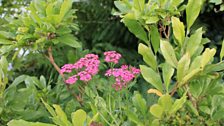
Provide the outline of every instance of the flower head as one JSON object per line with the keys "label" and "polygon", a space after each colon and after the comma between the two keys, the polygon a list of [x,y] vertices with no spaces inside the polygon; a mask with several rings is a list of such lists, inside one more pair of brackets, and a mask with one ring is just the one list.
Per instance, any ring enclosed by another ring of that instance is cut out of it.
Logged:
{"label": "flower head", "polygon": [[140,70],[134,67],[128,66],[126,65],[122,65],[121,68],[115,68],[107,70],[107,73],[106,71],[105,76],[111,76],[115,77],[115,83],[111,86],[113,87],[117,90],[121,90],[122,88],[127,86],[128,83],[132,81],[135,77],[136,75],[140,73]]}
{"label": "flower head", "polygon": [[109,62],[116,64],[117,64],[120,58],[122,57],[121,54],[120,54],[115,51],[106,51],[108,52],[104,52],[105,60],[106,62],[111,63]]}

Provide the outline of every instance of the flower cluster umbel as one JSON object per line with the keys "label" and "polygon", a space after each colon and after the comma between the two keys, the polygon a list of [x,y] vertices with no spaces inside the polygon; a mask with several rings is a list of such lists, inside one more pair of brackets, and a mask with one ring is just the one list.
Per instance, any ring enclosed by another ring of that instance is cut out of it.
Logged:
{"label": "flower cluster umbel", "polygon": [[[65,79],[65,83],[70,84],[75,84],[77,80],[87,82],[91,80],[93,76],[97,74],[99,70],[99,65],[100,63],[98,55],[92,54],[88,54],[83,58],[79,59],[76,63],[72,64],[65,64],[61,69],[61,74],[67,73],[71,73],[74,68],[77,74],[70,76],[66,81]],[[134,67],[126,65],[122,65],[121,68],[112,68],[106,71],[105,76],[109,76],[108,77],[112,76],[114,77],[116,81],[112,86],[113,87],[117,90],[121,90],[122,88],[127,86],[127,84],[133,80],[140,72],[140,70]],[[104,52],[105,59],[105,62],[110,63],[117,64],[122,56],[118,53],[115,51],[107,51],[109,52]]]}
{"label": "flower cluster umbel", "polygon": [[98,56],[99,55],[92,54],[88,54],[83,58],[79,59],[75,64],[66,64],[62,67],[60,72],[63,74],[66,73],[71,73],[74,68],[78,73],[70,77],[66,80],[64,81],[68,84],[72,84],[76,83],[76,82],[78,79],[82,81],[87,82],[91,80],[93,75],[97,74],[99,70],[99,66],[100,62]]}

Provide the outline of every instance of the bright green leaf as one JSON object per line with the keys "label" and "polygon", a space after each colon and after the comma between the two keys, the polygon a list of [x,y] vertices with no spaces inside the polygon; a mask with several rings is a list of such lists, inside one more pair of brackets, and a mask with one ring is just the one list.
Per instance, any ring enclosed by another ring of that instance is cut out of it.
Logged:
{"label": "bright green leaf", "polygon": [[202,55],[201,64],[201,68],[204,68],[206,64],[207,65],[209,62],[210,60],[211,62],[211,60],[215,54],[216,52],[216,51],[213,47],[213,49],[206,48]]}
{"label": "bright green leaf", "polygon": [[166,91],[169,92],[169,84],[170,86],[171,77],[172,77],[174,73],[174,69],[170,64],[166,63],[164,63],[162,67],[162,71],[163,79],[164,82],[166,87]]}
{"label": "bright green leaf", "polygon": [[70,34],[66,35],[64,35],[60,37],[59,37],[56,39],[60,41],[60,42],[72,47],[76,48],[80,48],[81,46],[81,45],[77,40],[77,38]]}
{"label": "bright green leaf", "polygon": [[148,44],[149,42],[147,37],[147,33],[146,32],[139,22],[136,22],[138,21],[134,19],[129,17],[131,15],[125,15],[125,16],[122,21],[123,21],[126,27],[128,27],[129,31],[133,33],[136,37]]}
{"label": "bright green leaf", "polygon": [[76,112],[72,113],[72,116],[71,114],[73,126],[84,126],[84,124],[86,120],[87,116],[85,111],[81,109],[77,110]]}
{"label": "bright green leaf", "polygon": [[160,35],[157,28],[158,27],[152,26],[151,29],[150,37],[151,35],[150,39],[151,37],[151,43],[155,53],[157,52],[160,46]]}
{"label": "bright green leaf", "polygon": [[173,102],[173,101],[170,95],[164,95],[160,97],[158,101],[158,103],[162,108],[163,106],[164,111],[167,112],[171,109]]}
{"label": "bright green leaf", "polygon": [[151,84],[161,92],[163,92],[163,88],[161,78],[159,74],[160,73],[157,73],[152,69],[151,68],[144,65],[140,65],[140,67],[141,73],[144,79]]}
{"label": "bright green leaf", "polygon": [[180,108],[182,108],[185,103],[187,99],[186,93],[179,99],[175,100],[175,101],[171,108],[169,112],[169,115],[175,114]]}
{"label": "bright green leaf", "polygon": [[185,31],[183,22],[182,22],[178,19],[180,18],[172,17],[171,21],[172,19],[172,26],[174,35],[178,42],[179,42],[180,46],[182,46],[185,38]]}
{"label": "bright green leaf", "polygon": [[159,106],[161,105],[155,104],[150,107],[150,111],[152,115],[158,118],[162,118],[163,113],[164,111],[163,107]]}
{"label": "bright green leaf", "polygon": [[202,6],[203,2],[202,0],[189,0],[186,8],[187,22],[187,30],[189,31],[191,26],[192,26],[199,14]]}
{"label": "bright green leaf", "polygon": [[152,70],[156,70],[157,66],[157,63],[156,58],[153,53],[150,47],[148,47],[145,45],[141,43],[140,43],[138,47],[138,53],[142,55],[143,56],[143,60],[151,67],[154,69]]}
{"label": "bright green leaf", "polygon": [[139,109],[137,110],[140,110],[143,115],[146,114],[147,110],[147,107],[145,99],[138,93],[136,93],[132,99],[132,101],[135,107]]}
{"label": "bright green leaf", "polygon": [[190,56],[193,56],[195,52],[196,52],[200,45],[202,40],[202,35],[203,31],[202,33],[202,28],[200,28],[197,30],[196,31],[193,35],[191,35],[187,42],[187,45],[186,52],[190,53]]}
{"label": "bright green leaf", "polygon": [[177,61],[176,57],[175,52],[171,44],[168,42],[164,40],[161,40],[160,46],[161,50],[162,53],[167,63],[168,63],[172,66],[176,68],[177,66],[178,61]]}
{"label": "bright green leaf", "polygon": [[19,119],[21,120],[12,120],[9,122],[8,122],[7,126],[56,126],[56,125],[44,123],[36,122],[30,122],[23,120]]}
{"label": "bright green leaf", "polygon": [[138,10],[141,11],[145,10],[144,9],[145,4],[145,0],[134,0],[133,7]]}
{"label": "bright green leaf", "polygon": [[180,60],[178,63],[177,72],[177,80],[179,83],[186,74],[189,68],[190,64],[190,57],[189,53],[186,53]]}

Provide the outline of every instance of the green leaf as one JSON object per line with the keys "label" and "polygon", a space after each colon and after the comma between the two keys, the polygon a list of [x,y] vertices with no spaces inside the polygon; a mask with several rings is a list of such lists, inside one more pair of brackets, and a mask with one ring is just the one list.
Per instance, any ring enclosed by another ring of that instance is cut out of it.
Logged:
{"label": "green leaf", "polygon": [[175,101],[171,108],[169,112],[169,115],[175,114],[180,108],[182,108],[185,103],[187,99],[186,93],[179,99],[175,100]]}
{"label": "green leaf", "polygon": [[223,3],[223,1],[221,0],[209,0],[210,3],[215,3],[215,5],[218,5]]}
{"label": "green leaf", "polygon": [[0,39],[0,44],[6,45],[10,45],[14,43],[13,42],[9,40],[5,39]]}
{"label": "green leaf", "polygon": [[150,37],[151,35],[150,39],[151,37],[151,43],[155,53],[157,52],[160,46],[160,35],[157,28],[158,27],[152,26],[151,29]]}
{"label": "green leaf", "polygon": [[152,115],[158,118],[162,118],[163,113],[164,111],[163,107],[159,106],[161,105],[155,104],[150,107],[150,111]]}
{"label": "green leaf", "polygon": [[46,8],[46,15],[49,16],[53,15],[54,13],[54,9],[53,11],[54,7],[54,3],[49,3]]}
{"label": "green leaf", "polygon": [[177,81],[180,82],[186,74],[189,68],[190,64],[190,57],[189,53],[186,53],[180,60],[178,63],[177,72]]}
{"label": "green leaf", "polygon": [[182,22],[178,19],[180,18],[172,17],[172,23],[173,33],[175,37],[179,43],[180,46],[182,46],[185,38],[185,31],[183,22]]}
{"label": "green leaf", "polygon": [[174,7],[176,7],[180,5],[184,0],[172,0],[171,6],[172,5]]}
{"label": "green leaf", "polygon": [[125,16],[122,20],[126,27],[128,27],[129,31],[133,33],[136,37],[143,41],[147,44],[149,43],[147,36],[147,34],[144,29],[139,22],[132,17],[129,17],[132,15],[125,15]]}
{"label": "green leaf", "polygon": [[204,68],[214,56],[216,52],[216,51],[213,47],[213,49],[206,48],[202,55],[201,64],[201,68]]}
{"label": "green leaf", "polygon": [[193,70],[188,72],[188,74],[186,74],[182,80],[183,81],[181,81],[178,83],[179,85],[180,86],[186,83],[187,82],[201,71],[201,69],[199,68],[195,68],[197,69],[193,69]]}
{"label": "green leaf", "polygon": [[126,2],[122,1],[114,1],[114,5],[123,13],[127,13],[132,9],[130,7]]}
{"label": "green leaf", "polygon": [[140,67],[141,73],[144,79],[151,84],[161,92],[163,92],[163,88],[161,79],[159,73],[157,73],[152,69],[144,65],[140,65]]}
{"label": "green leaf", "polygon": [[57,115],[62,121],[63,122],[65,123],[63,124],[67,124],[68,120],[67,121],[67,117],[65,113],[59,105],[54,104],[53,106],[55,109],[55,111]]}
{"label": "green leaf", "polygon": [[53,108],[42,99],[41,100],[43,103],[45,107],[52,116],[55,117],[57,116]]}
{"label": "green leaf", "polygon": [[202,0],[189,0],[186,8],[187,22],[187,30],[189,31],[191,27],[195,21],[199,14],[202,6],[203,2]]}
{"label": "green leaf", "polygon": [[68,14],[68,12],[72,7],[72,2],[73,4],[72,0],[64,0],[61,6],[59,20],[58,18],[59,22],[61,22],[66,14],[67,12]]}
{"label": "green leaf", "polygon": [[9,121],[7,125],[10,126],[56,126],[56,125],[44,123],[36,122],[30,122],[23,120],[19,119],[21,120],[11,120],[10,123]]}
{"label": "green leaf", "polygon": [[138,126],[145,126],[141,123],[143,122],[137,117],[136,113],[131,112],[133,111],[126,110],[126,114],[128,117],[128,119],[136,124],[138,124]]}
{"label": "green leaf", "polygon": [[173,103],[172,99],[170,95],[164,95],[160,97],[158,101],[158,104],[164,108],[162,109],[166,112],[168,112],[171,108]]}
{"label": "green leaf", "polygon": [[153,53],[150,47],[148,47],[145,45],[141,43],[140,43],[138,47],[138,53],[142,55],[143,56],[143,60],[151,67],[154,69],[152,70],[156,70],[157,68],[157,63],[156,58]]}
{"label": "green leaf", "polygon": [[169,92],[169,84],[170,86],[171,77],[172,77],[174,73],[174,69],[170,64],[166,63],[164,63],[162,67],[162,71],[163,79],[164,82],[166,87],[166,91]]}
{"label": "green leaf", "polygon": [[223,39],[222,46],[220,54],[220,60],[221,62],[224,56],[224,41]]}
{"label": "green leaf", "polygon": [[77,111],[72,113],[71,118],[72,116],[72,120],[73,126],[84,126],[84,124],[86,120],[87,116],[85,111],[81,109],[77,110]]}
{"label": "green leaf", "polygon": [[145,0],[134,0],[133,7],[138,10],[141,11],[145,10],[144,9],[145,4]]}
{"label": "green leaf", "polygon": [[140,110],[143,115],[145,115],[147,112],[147,107],[145,99],[138,93],[135,93],[134,98],[133,96],[132,101],[135,107],[139,110]]}
{"label": "green leaf", "polygon": [[57,38],[57,40],[61,41],[60,42],[72,47],[76,48],[80,48],[81,46],[79,42],[78,43],[77,38],[70,34],[66,34],[68,35],[64,35],[62,36]]}
{"label": "green leaf", "polygon": [[187,52],[191,53],[190,54],[190,56],[193,56],[195,52],[196,52],[200,45],[202,40],[202,32],[203,34],[202,28],[198,28],[200,29],[196,30],[196,32],[192,35],[190,37],[187,41],[186,53]]}
{"label": "green leaf", "polygon": [[151,17],[147,17],[146,22],[146,24],[154,24],[158,22],[160,20],[158,16],[149,16]]}
{"label": "green leaf", "polygon": [[161,40],[160,46],[161,50],[162,53],[167,63],[168,63],[172,66],[176,68],[178,63],[177,58],[176,60],[175,52],[171,44],[168,42],[164,40]]}

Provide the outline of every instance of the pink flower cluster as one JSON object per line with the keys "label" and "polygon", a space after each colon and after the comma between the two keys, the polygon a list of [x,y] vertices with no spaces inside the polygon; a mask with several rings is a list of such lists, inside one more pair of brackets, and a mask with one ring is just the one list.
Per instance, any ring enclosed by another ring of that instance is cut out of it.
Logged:
{"label": "pink flower cluster", "polygon": [[108,52],[104,52],[105,60],[106,62],[111,63],[109,62],[116,64],[117,64],[120,58],[121,58],[121,54],[120,54],[115,51],[106,51]]}
{"label": "pink flower cluster", "polygon": [[113,86],[116,90],[120,90],[124,87],[126,87],[129,82],[134,79],[136,75],[140,73],[140,70],[134,67],[125,65],[122,65],[121,68],[115,68],[107,70],[107,73],[106,71],[105,76],[111,76],[115,77],[116,83],[115,81],[115,85],[114,83]]}
{"label": "pink flower cluster", "polygon": [[78,73],[77,74],[70,77],[66,80],[64,81],[68,84],[72,84],[76,83],[76,82],[78,79],[82,81],[87,82],[91,80],[93,75],[97,74],[99,70],[99,66],[100,62],[98,56],[99,55],[92,54],[88,54],[83,58],[82,58],[79,60],[74,64],[66,64],[62,67],[60,71],[61,73],[62,74],[67,73],[71,73],[74,68]]}

